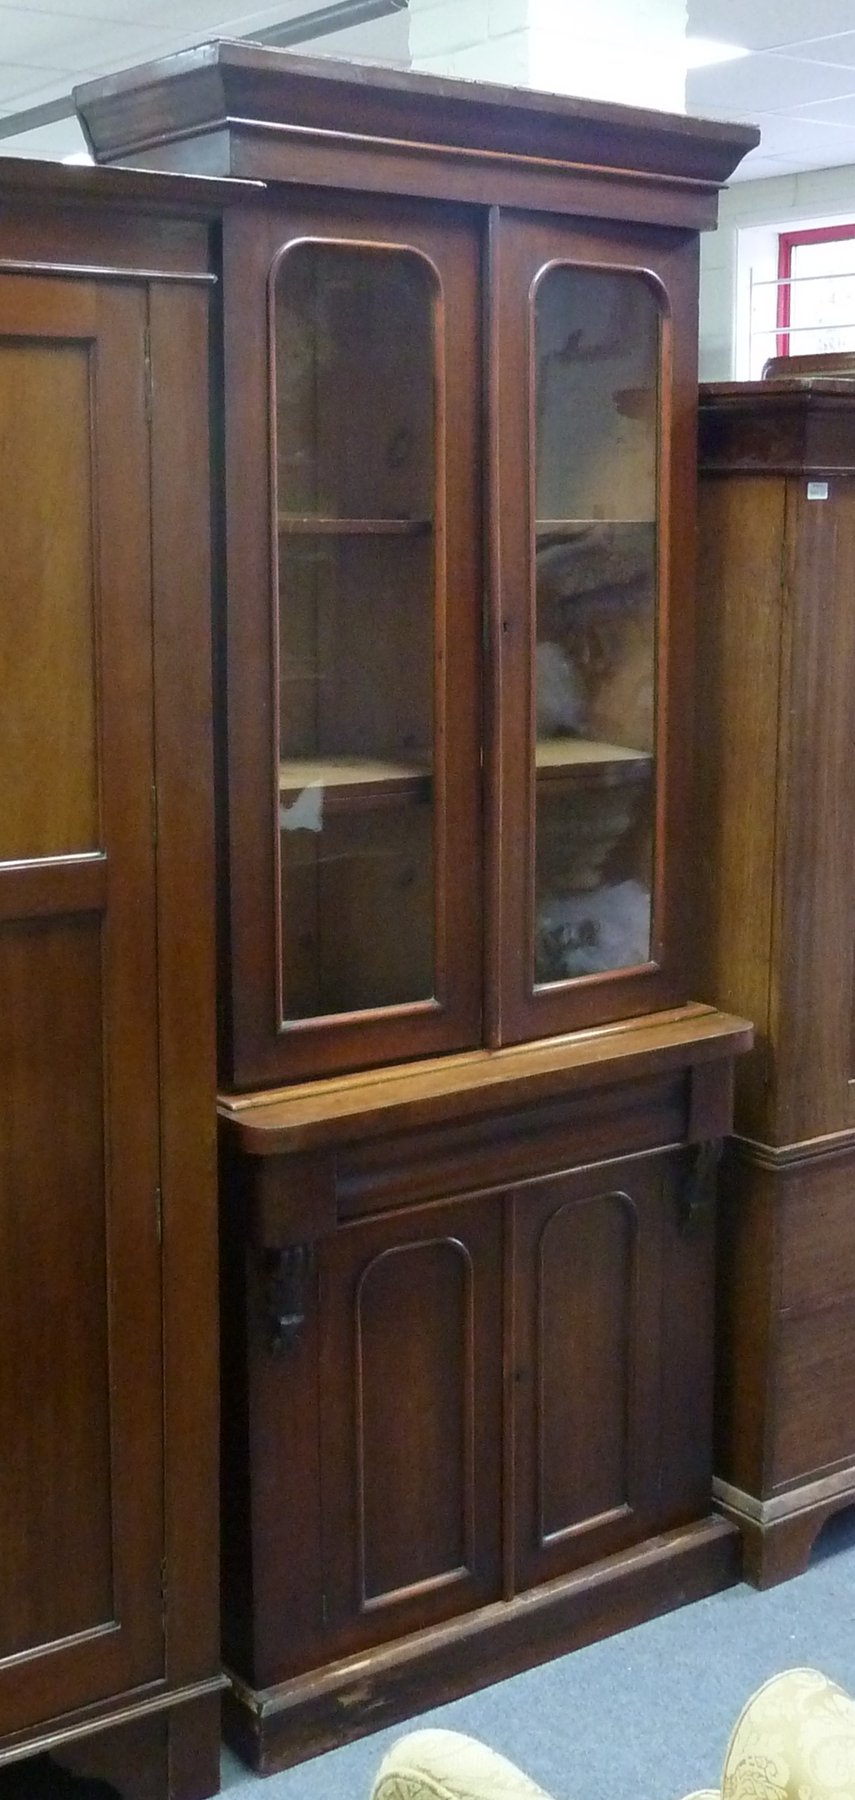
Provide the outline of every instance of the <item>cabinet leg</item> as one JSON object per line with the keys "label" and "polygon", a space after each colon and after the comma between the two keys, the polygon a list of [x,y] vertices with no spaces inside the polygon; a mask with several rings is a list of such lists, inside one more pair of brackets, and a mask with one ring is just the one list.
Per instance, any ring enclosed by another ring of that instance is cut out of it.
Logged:
{"label": "cabinet leg", "polygon": [[744,1537],[744,1558],[743,1567],[745,1580],[760,1590],[765,1590],[801,1574],[807,1567],[814,1538],[819,1529],[819,1524],[804,1520],[785,1520],[772,1525],[762,1526],[753,1522],[741,1523]]}
{"label": "cabinet leg", "polygon": [[168,1738],[168,1800],[206,1800],[220,1791],[221,1697],[219,1693],[203,1697],[177,1709],[170,1716]]}
{"label": "cabinet leg", "polygon": [[49,1754],[40,1754],[0,1767],[0,1800],[208,1800],[220,1790],[220,1696],[217,1691],[149,1718],[127,1722],[54,1747]]}
{"label": "cabinet leg", "polygon": [[[12,1765],[4,1773],[20,1781],[20,1787],[9,1790],[21,1799],[46,1800],[54,1794],[63,1800],[168,1800],[166,1739],[167,1727],[164,1715],[126,1723],[80,1739],[57,1745],[50,1754]],[[5,1798],[6,1790],[0,1785],[0,1795]]]}
{"label": "cabinet leg", "polygon": [[853,1506],[853,1494],[803,1507],[779,1518],[761,1521],[750,1517],[734,1506],[719,1502],[722,1511],[739,1527],[743,1540],[743,1572],[745,1580],[760,1590],[765,1590],[804,1573],[822,1528],[835,1514]]}

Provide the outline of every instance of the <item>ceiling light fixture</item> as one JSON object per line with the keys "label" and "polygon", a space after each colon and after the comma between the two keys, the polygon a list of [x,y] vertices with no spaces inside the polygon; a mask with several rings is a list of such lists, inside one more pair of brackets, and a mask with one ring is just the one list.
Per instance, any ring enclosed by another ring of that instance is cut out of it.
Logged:
{"label": "ceiling light fixture", "polygon": [[745,47],[702,37],[688,35],[685,40],[685,63],[688,70],[696,69],[736,60],[750,55],[751,51]]}
{"label": "ceiling light fixture", "polygon": [[260,42],[279,48],[286,47],[375,20],[407,9],[408,0],[334,0],[334,3],[302,14],[290,21],[270,26],[249,34],[249,41]]}

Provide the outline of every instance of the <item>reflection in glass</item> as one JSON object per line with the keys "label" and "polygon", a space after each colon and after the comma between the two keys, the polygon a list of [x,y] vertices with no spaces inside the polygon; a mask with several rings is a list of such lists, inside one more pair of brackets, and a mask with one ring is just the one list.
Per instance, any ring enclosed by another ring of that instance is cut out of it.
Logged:
{"label": "reflection in glass", "polygon": [[296,244],[278,261],[273,290],[279,599],[279,839],[281,894],[281,1017],[290,1021],[429,999],[434,990],[433,897],[433,601],[435,581],[435,293],[432,267],[413,251],[315,241]]}
{"label": "reflection in glass", "polygon": [[542,275],[535,296],[536,430],[536,760],[534,980],[542,984],[642,965],[651,959],[653,866],[658,443],[660,309],[654,289],[642,275],[559,265]]}

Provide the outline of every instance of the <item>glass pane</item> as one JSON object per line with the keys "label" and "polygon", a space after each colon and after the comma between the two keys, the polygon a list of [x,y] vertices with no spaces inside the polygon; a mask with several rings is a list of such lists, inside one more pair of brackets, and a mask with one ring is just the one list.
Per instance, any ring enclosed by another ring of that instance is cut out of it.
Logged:
{"label": "glass pane", "polygon": [[281,259],[275,283],[276,428],[278,487],[281,966],[280,1016],[287,1021],[429,1000],[434,991],[433,693],[435,552],[435,293],[432,267],[414,252],[315,242],[298,244]]}
{"label": "glass pane", "polygon": [[791,355],[825,353],[855,350],[855,237],[793,245],[791,255],[789,348]]}
{"label": "glass pane", "polygon": [[414,253],[314,242],[295,245],[280,262],[276,283],[276,415],[280,508],[288,515],[341,519],[428,519],[432,516],[434,488],[434,385],[433,278],[430,266]]}
{"label": "glass pane", "polygon": [[645,964],[651,957],[653,866],[658,443],[660,311],[654,289],[642,275],[559,266],[547,270],[535,294],[536,444],[536,760],[534,981],[541,985]]}
{"label": "glass pane", "polygon": [[0,452],[5,476],[0,487],[0,538],[3,566],[0,612],[0,770],[0,860],[20,860],[98,848],[99,814],[95,711],[95,655],[90,454],[91,435],[88,351],[84,346],[5,342],[0,344]]}

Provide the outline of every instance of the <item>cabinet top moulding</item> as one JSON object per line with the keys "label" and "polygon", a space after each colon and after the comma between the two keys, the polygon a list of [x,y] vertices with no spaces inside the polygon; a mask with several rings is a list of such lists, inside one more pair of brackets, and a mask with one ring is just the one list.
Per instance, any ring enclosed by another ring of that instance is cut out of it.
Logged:
{"label": "cabinet top moulding", "polygon": [[265,183],[256,179],[216,178],[204,173],[180,173],[79,165],[70,166],[22,157],[0,156],[0,193],[5,208],[8,203],[98,205],[100,214],[106,207],[131,208],[135,216],[149,212],[161,217],[176,213],[182,217],[195,216],[216,221],[225,206],[252,200],[263,195]]}
{"label": "cabinet top moulding", "polygon": [[259,45],[222,39],[82,86],[73,92],[81,123],[97,160],[334,185],[510,205],[524,202],[553,209],[704,228],[715,224],[718,189],[760,137],[754,128],[470,81],[452,80],[390,68],[307,57]]}
{"label": "cabinet top moulding", "polygon": [[0,157],[0,273],[10,277],[32,275],[75,279],[212,282],[211,230],[234,202],[250,203],[265,191],[262,183],[118,168],[70,167],[22,158]]}
{"label": "cabinet top moulding", "polygon": [[855,379],[817,375],[701,385],[699,396],[699,460],[702,473],[787,474],[850,474],[855,472]]}

